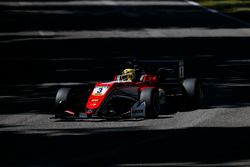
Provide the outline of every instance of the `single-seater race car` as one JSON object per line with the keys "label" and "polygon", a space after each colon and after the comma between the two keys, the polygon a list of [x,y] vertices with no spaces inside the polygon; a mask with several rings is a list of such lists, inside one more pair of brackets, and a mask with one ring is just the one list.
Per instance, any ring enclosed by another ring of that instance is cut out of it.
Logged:
{"label": "single-seater race car", "polygon": [[181,60],[139,60],[131,66],[133,67],[128,67],[119,75],[115,76],[114,80],[109,82],[97,82],[93,84],[90,83],[80,88],[60,88],[57,93],[55,103],[55,118],[65,119],[78,118],[155,118],[162,113],[169,113],[174,111],[189,110],[193,110],[201,107],[203,100],[203,93],[201,81],[195,78],[184,78],[184,62]]}

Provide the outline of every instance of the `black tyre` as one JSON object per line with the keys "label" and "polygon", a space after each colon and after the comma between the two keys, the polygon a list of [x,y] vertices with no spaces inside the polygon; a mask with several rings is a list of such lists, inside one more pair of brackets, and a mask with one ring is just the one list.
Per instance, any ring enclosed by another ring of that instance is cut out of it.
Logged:
{"label": "black tyre", "polygon": [[66,113],[65,115],[64,111],[69,108],[72,102],[71,95],[70,96],[71,92],[71,88],[62,88],[60,89],[59,89],[56,95],[55,104],[55,117],[58,118],[64,118],[66,117]]}
{"label": "black tyre", "polygon": [[203,104],[204,97],[203,95],[202,82],[195,78],[188,78],[190,79],[186,79],[183,81],[184,93],[184,107],[189,110],[194,110],[200,108]]}
{"label": "black tyre", "polygon": [[74,114],[74,116],[78,116],[79,112],[83,110],[86,102],[89,95],[89,93],[88,89],[84,88],[62,88],[58,90],[55,101],[55,117],[58,118],[66,118],[70,115],[66,115],[68,114],[63,111],[68,110],[69,110],[73,112]]}
{"label": "black tyre", "polygon": [[145,109],[146,117],[149,118],[155,118],[159,115],[160,111],[159,92],[158,94],[158,91],[154,88],[146,88],[142,90],[140,96],[140,101],[145,101],[146,103],[146,111]]}

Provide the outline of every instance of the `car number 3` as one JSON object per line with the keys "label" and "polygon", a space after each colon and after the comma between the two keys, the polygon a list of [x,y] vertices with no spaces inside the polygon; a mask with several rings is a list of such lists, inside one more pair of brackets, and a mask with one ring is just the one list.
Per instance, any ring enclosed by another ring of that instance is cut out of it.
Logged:
{"label": "car number 3", "polygon": [[108,89],[108,87],[103,86],[99,86],[95,88],[93,92],[93,95],[104,95]]}
{"label": "car number 3", "polygon": [[96,93],[100,94],[103,90],[103,88],[98,88],[97,92]]}

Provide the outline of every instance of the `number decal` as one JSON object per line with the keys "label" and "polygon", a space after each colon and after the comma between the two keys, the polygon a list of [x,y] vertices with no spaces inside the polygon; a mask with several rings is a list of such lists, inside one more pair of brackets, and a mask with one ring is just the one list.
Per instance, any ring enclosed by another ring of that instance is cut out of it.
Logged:
{"label": "number decal", "polygon": [[98,86],[96,87],[95,87],[92,93],[92,95],[100,96],[104,95],[107,91],[108,90],[108,86]]}
{"label": "number decal", "polygon": [[103,88],[101,86],[97,91],[96,93],[100,94],[102,92]]}

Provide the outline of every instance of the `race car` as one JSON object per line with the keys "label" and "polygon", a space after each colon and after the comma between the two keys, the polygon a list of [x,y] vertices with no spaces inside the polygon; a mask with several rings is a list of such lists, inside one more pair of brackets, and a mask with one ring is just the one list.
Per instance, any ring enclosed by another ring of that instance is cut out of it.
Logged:
{"label": "race car", "polygon": [[160,114],[170,113],[174,111],[189,110],[193,110],[199,108],[203,102],[203,90],[201,81],[196,78],[184,78],[184,60],[139,60],[131,66],[126,68],[120,75],[116,75],[113,81],[105,82],[88,83],[78,88],[60,88],[57,93],[55,103],[55,118],[64,119],[87,118],[155,118]]}

